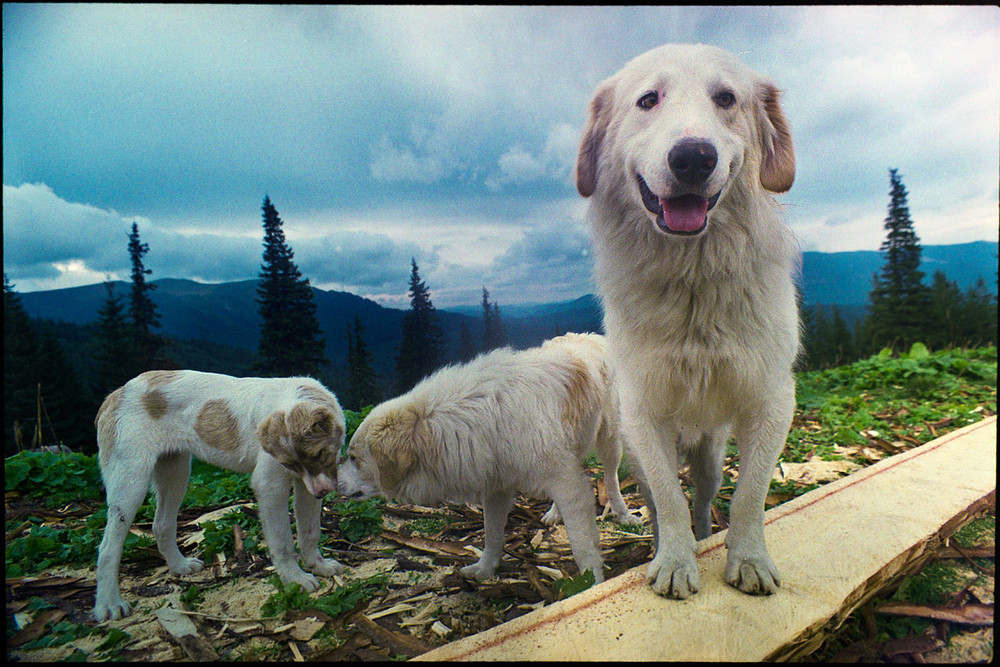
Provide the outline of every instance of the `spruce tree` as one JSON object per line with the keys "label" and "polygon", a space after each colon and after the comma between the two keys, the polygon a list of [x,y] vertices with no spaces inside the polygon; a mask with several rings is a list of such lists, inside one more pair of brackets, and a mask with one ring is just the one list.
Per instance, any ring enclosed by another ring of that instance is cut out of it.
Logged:
{"label": "spruce tree", "polygon": [[831,346],[835,354],[835,358],[831,361],[831,365],[837,366],[849,363],[856,360],[854,343],[852,333],[841,315],[837,306],[833,306],[831,333]]}
{"label": "spruce tree", "polygon": [[347,407],[359,411],[369,405],[373,405],[379,402],[380,397],[376,384],[376,375],[372,365],[373,358],[362,337],[364,330],[359,317],[355,315],[354,331],[348,330],[348,395],[345,402]]}
{"label": "spruce tree", "polygon": [[411,257],[411,274],[409,288],[411,307],[404,315],[402,322],[402,338],[396,359],[397,391],[402,394],[410,390],[415,384],[438,368],[443,361],[444,349],[444,337],[437,313],[430,298],[430,293],[425,284],[420,278],[416,260]]}
{"label": "spruce tree", "polygon": [[884,224],[888,234],[880,249],[885,255],[885,262],[880,274],[875,276],[873,289],[870,295],[870,311],[868,327],[869,343],[874,349],[897,345],[905,349],[923,337],[928,329],[929,307],[929,291],[922,281],[924,274],[920,271],[921,247],[910,217],[907,201],[907,192],[896,169],[889,169],[891,185],[889,211]]}
{"label": "spruce tree", "polygon": [[108,295],[98,311],[98,318],[95,329],[92,357],[95,364],[93,387],[98,395],[102,397],[127,382],[133,375],[133,371],[140,366],[137,356],[135,337],[132,326],[126,317],[121,297],[115,293],[115,284],[109,280],[104,283]]}
{"label": "spruce tree", "polygon": [[460,341],[458,355],[460,363],[466,363],[472,360],[476,356],[477,352],[467,323],[463,320],[460,324]]}
{"label": "spruce tree", "polygon": [[501,317],[499,307],[495,302],[491,303],[489,300],[489,293],[484,285],[481,305],[483,310],[484,328],[483,353],[497,348],[506,346],[508,342],[506,331]]}
{"label": "spruce tree", "polygon": [[303,278],[293,259],[294,254],[286,242],[282,227],[283,223],[269,197],[265,196],[262,208],[263,214],[264,240],[263,263],[259,276],[260,280],[257,290],[257,301],[262,321],[258,354],[254,369],[258,374],[275,377],[318,374],[322,365],[328,363],[324,351],[325,342],[321,337],[322,331],[316,316],[316,308],[309,280]]}
{"label": "spruce tree", "polygon": [[149,245],[140,241],[137,224],[133,222],[129,236],[128,250],[130,255],[132,284],[129,314],[132,321],[132,328],[135,339],[134,343],[137,356],[137,366],[129,369],[133,375],[146,370],[162,367],[166,364],[162,354],[166,342],[163,336],[153,332],[153,328],[159,327],[160,323],[156,306],[151,297],[152,292],[157,286],[147,282],[145,277],[153,272],[145,268],[142,259],[149,251]]}

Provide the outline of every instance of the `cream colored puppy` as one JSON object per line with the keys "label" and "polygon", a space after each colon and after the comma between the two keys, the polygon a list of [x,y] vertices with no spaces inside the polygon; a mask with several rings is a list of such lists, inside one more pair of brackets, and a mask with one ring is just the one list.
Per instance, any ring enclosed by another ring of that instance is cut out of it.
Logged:
{"label": "cream colored puppy", "polygon": [[337,458],[344,441],[344,415],[335,396],[312,378],[237,378],[216,374],[184,370],[145,372],[110,394],[101,406],[96,421],[101,471],[107,494],[107,523],[97,558],[96,620],[116,619],[131,613],[130,605],[121,598],[118,575],[124,542],[137,510],[153,482],[157,500],[153,528],[159,550],[171,571],[184,575],[200,571],[204,564],[197,558],[182,556],[177,545],[177,513],[187,489],[192,456],[226,469],[251,474],[250,484],[256,494],[263,532],[277,573],[283,582],[297,582],[310,593],[320,587],[316,578],[298,566],[288,513],[289,493],[294,486],[294,502],[300,554],[306,567],[319,576],[331,576],[346,569],[338,561],[321,557],[318,547],[322,497],[336,488]]}
{"label": "cream colored puppy", "polygon": [[771,193],[788,191],[796,174],[793,144],[776,85],[722,49],[701,45],[667,45],[640,55],[598,86],[590,105],[576,166],[577,191],[591,200],[588,216],[595,244],[596,278],[605,313],[604,323],[620,406],[626,450],[645,478],[658,544],[646,576],[657,593],[685,599],[699,589],[695,534],[676,468],[686,456],[697,486],[695,521],[700,539],[709,533],[708,503],[718,489],[726,437],[732,432],[740,451],[739,480],[731,506],[725,581],[747,593],[770,594],[780,585],[779,573],[766,550],[763,527],[764,501],[775,463],[784,445],[795,405],[792,366],[797,354],[799,329],[793,276],[799,259],[796,244]]}
{"label": "cream colored puppy", "polygon": [[581,572],[590,568],[598,582],[603,581],[602,562],[593,503],[593,488],[581,462],[594,446],[607,396],[607,369],[602,355],[595,352],[599,337],[582,336],[552,342],[521,352],[501,348],[463,365],[444,368],[426,379],[408,393],[377,406],[362,423],[350,442],[347,459],[339,467],[339,491],[347,497],[366,497],[380,493],[399,501],[427,505],[443,501],[482,503],[485,527],[485,546],[480,561],[461,569],[462,575],[482,580],[495,574],[503,550],[505,520],[517,493],[553,499],[565,524],[574,558]]}

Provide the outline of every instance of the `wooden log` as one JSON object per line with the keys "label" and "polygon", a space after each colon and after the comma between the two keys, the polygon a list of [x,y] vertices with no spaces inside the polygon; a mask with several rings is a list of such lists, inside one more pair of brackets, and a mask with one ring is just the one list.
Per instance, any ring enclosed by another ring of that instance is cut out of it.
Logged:
{"label": "wooden log", "polygon": [[774,596],[748,596],[723,583],[725,531],[699,542],[700,592],[685,601],[657,597],[645,582],[645,564],[589,590],[486,631],[423,654],[416,660],[545,660],[738,661],[793,660],[814,652],[828,631],[840,625],[851,612],[893,580],[917,567],[931,550],[971,518],[995,503],[997,434],[994,416],[882,461],[769,510],[765,516],[765,532],[770,554],[782,574],[782,586]]}

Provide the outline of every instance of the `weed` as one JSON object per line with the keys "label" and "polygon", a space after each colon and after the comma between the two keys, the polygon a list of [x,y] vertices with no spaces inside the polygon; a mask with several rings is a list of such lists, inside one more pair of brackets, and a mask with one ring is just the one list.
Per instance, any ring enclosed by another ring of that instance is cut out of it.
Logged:
{"label": "weed", "polygon": [[261,606],[261,615],[267,617],[276,616],[288,611],[316,609],[325,613],[334,618],[351,610],[360,603],[372,597],[386,586],[387,580],[386,575],[377,575],[367,579],[354,581],[326,595],[313,598],[296,583],[282,584],[276,575],[268,580],[278,590]]}
{"label": "weed", "polygon": [[371,535],[375,535],[381,533],[383,518],[379,506],[384,501],[378,496],[364,500],[355,501],[349,500],[337,504],[337,511],[340,516],[339,527],[340,531],[348,541],[355,543]]}

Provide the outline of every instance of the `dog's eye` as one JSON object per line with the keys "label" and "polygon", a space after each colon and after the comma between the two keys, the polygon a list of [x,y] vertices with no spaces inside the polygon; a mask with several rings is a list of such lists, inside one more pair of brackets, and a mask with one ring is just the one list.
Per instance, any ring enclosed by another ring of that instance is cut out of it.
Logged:
{"label": "dog's eye", "polygon": [[726,109],[734,105],[736,101],[736,98],[734,94],[728,91],[724,91],[717,93],[713,96],[713,100],[717,106]]}
{"label": "dog's eye", "polygon": [[642,109],[647,110],[654,108],[659,103],[659,94],[655,91],[650,91],[641,96],[637,102],[637,106]]}

